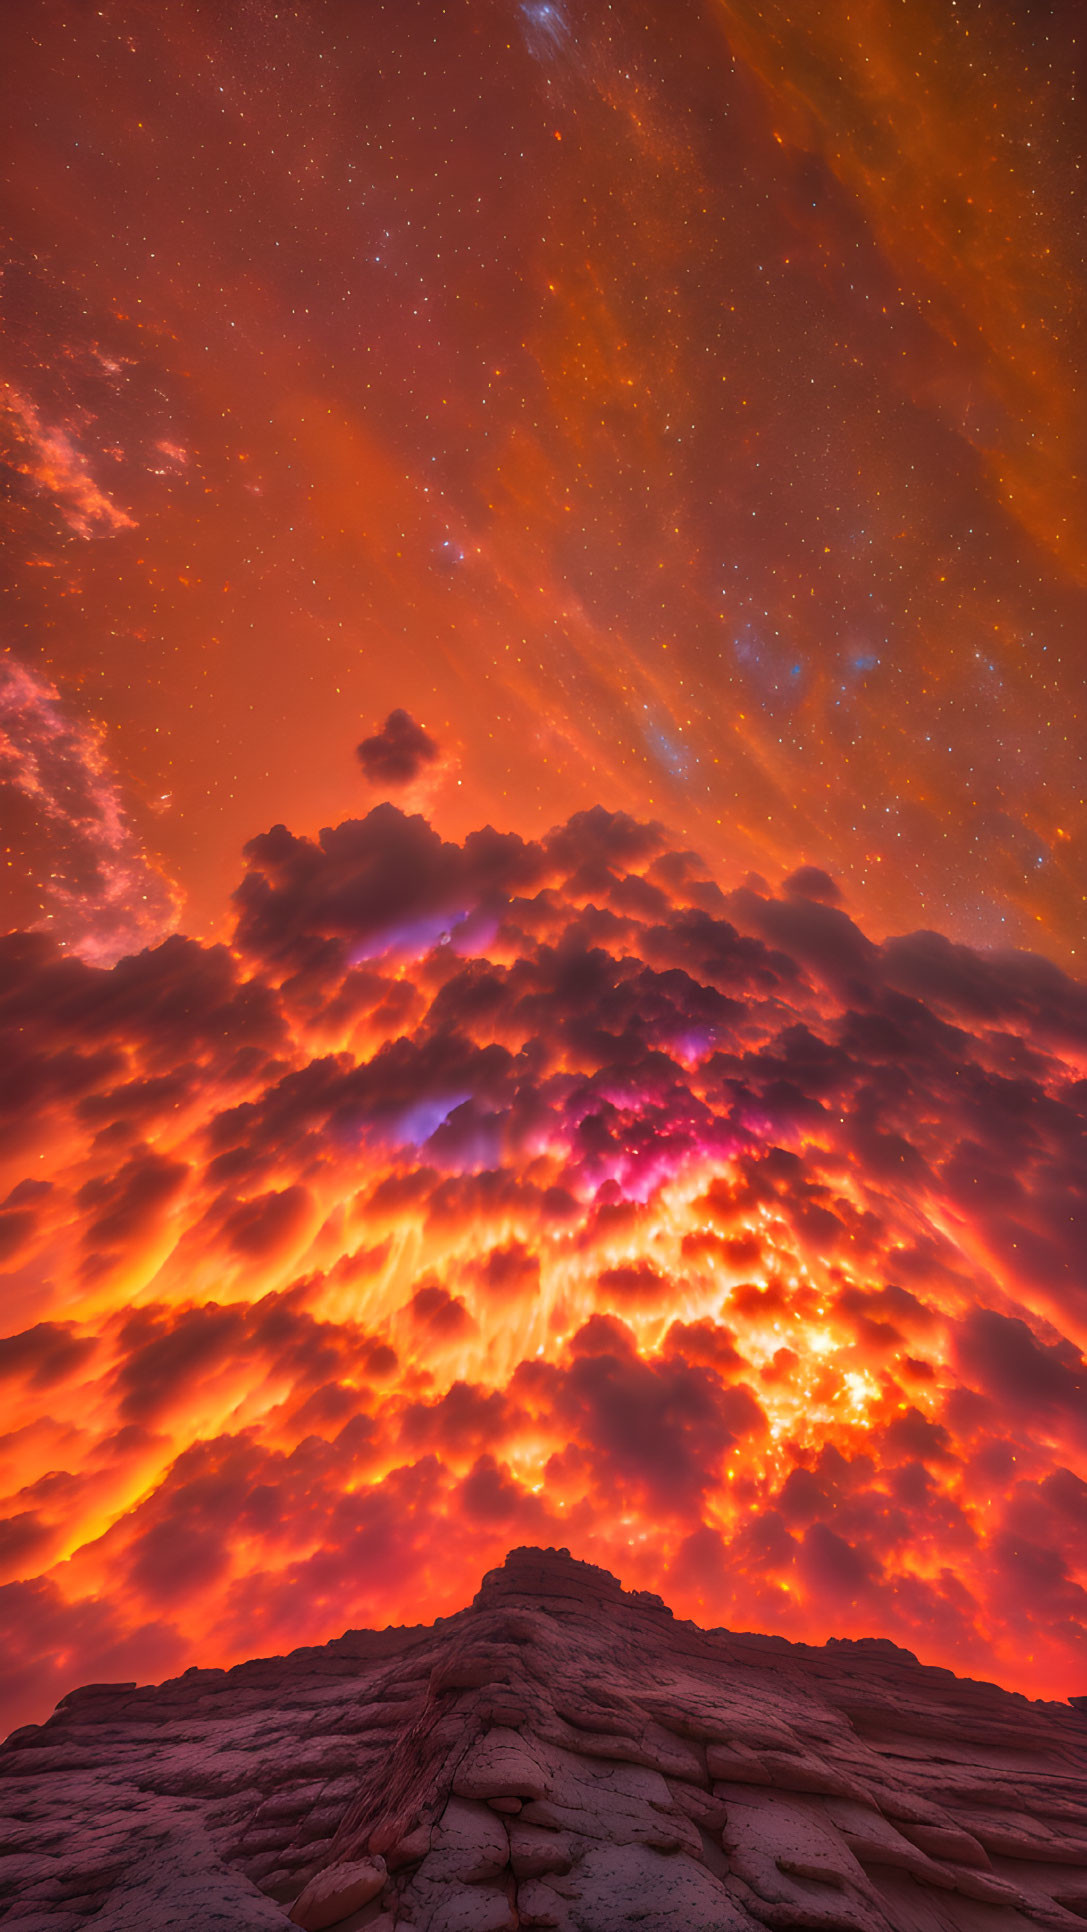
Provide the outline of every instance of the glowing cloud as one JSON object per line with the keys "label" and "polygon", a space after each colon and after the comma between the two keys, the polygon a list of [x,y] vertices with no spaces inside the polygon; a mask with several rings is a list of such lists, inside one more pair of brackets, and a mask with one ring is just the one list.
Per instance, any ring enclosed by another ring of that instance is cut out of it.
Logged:
{"label": "glowing cloud", "polygon": [[50,930],[87,961],[104,966],[161,938],[176,922],[181,903],[180,894],[144,849],[128,814],[99,729],[72,716],[54,686],[11,658],[0,660],[0,808],[18,843],[19,864],[29,871],[41,914],[35,925]]}
{"label": "glowing cloud", "polygon": [[45,935],[14,935],[0,947],[0,1014],[9,1044],[0,1234],[13,1335],[0,1344],[6,1400],[3,1616],[10,1720],[36,1715],[75,1680],[145,1674],[454,1608],[513,1542],[562,1542],[707,1620],[807,1637],[880,1632],[937,1661],[1058,1694],[1082,1671],[1087,1576],[1082,1257],[1087,990],[1039,957],[978,953],[926,932],[873,944],[820,873],[725,891],[655,826],[595,809],[534,842],[484,829],[457,843],[385,804],[312,840],[278,827],[250,843],[231,948],[175,938],[106,969],[62,955]]}
{"label": "glowing cloud", "polygon": [[6,417],[17,442],[12,467],[35,487],[54,500],[70,532],[84,539],[137,527],[133,519],[115,504],[94,479],[89,463],[67,429],[47,426],[32,399],[8,383],[0,384],[0,415]]}

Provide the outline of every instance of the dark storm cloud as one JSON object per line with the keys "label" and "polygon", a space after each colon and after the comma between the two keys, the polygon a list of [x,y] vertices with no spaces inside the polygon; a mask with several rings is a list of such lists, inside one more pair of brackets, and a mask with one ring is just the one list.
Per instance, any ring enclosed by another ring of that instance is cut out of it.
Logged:
{"label": "dark storm cloud", "polygon": [[765,1430],[767,1421],[748,1387],[741,1385],[726,1387],[706,1364],[676,1355],[651,1363],[640,1358],[632,1332],[616,1317],[597,1314],[573,1337],[565,1364],[524,1363],[514,1379],[513,1389],[530,1406],[545,1405],[583,1449],[594,1484],[632,1505],[668,1513],[686,1513],[698,1507],[705,1490],[718,1478],[723,1455],[742,1437]]}
{"label": "dark storm cloud", "polygon": [[921,932],[887,940],[882,949],[885,978],[895,986],[973,1023],[1016,1022],[1065,1044],[1087,1045],[1087,987],[1071,979],[1055,963],[1037,954],[1022,952],[981,953],[934,932]]}
{"label": "dark storm cloud", "polygon": [[826,1523],[816,1522],[805,1533],[798,1562],[801,1575],[819,1594],[842,1598],[851,1602],[866,1594],[880,1567],[868,1552],[845,1539]]}
{"label": "dark storm cloud", "polygon": [[957,1354],[964,1368],[986,1391],[1024,1417],[1035,1418],[1040,1426],[1069,1428],[1082,1438],[1087,1437],[1087,1363],[1073,1343],[1065,1338],[1040,1340],[1024,1320],[1005,1316],[991,1309],[977,1308],[966,1317],[957,1336]]}
{"label": "dark storm cloud", "polygon": [[800,892],[784,899],[765,898],[745,887],[730,895],[728,906],[730,915],[755,931],[838,992],[847,993],[853,988],[862,989],[876,976],[879,950],[838,906]]}
{"label": "dark storm cloud", "polygon": [[839,904],[842,896],[840,889],[832,877],[822,869],[809,865],[800,867],[786,877],[783,883],[783,890],[790,898],[804,898],[829,904]]}
{"label": "dark storm cloud", "polygon": [[265,1363],[277,1374],[287,1375],[296,1387],[312,1388],[360,1357],[365,1363],[367,1338],[349,1323],[332,1324],[315,1319],[305,1308],[304,1283],[292,1291],[265,1296],[257,1302],[239,1301],[223,1305],[213,1301],[176,1310],[153,1304],[135,1311],[118,1326],[115,1385],[119,1414],[125,1422],[154,1420],[169,1406],[185,1402],[205,1379],[233,1368],[240,1362]]}
{"label": "dark storm cloud", "polygon": [[93,1337],[77,1335],[73,1324],[43,1322],[28,1330],[0,1339],[0,1378],[26,1377],[33,1387],[46,1388],[76,1372],[96,1350],[97,1342]]}
{"label": "dark storm cloud", "polygon": [[76,1196],[77,1205],[87,1215],[86,1238],[88,1244],[113,1250],[137,1241],[150,1230],[180,1190],[189,1171],[186,1165],[157,1154],[151,1147],[136,1149],[112,1177],[97,1177],[85,1183]]}
{"label": "dark storm cloud", "polygon": [[[226,946],[207,947],[179,936],[123,959],[108,972],[66,955],[45,936],[16,933],[0,939],[0,1027],[4,1031],[7,1075],[0,1103],[0,1117],[25,1130],[30,1117],[56,1100],[84,1100],[84,1118],[100,1124],[111,1118],[147,1117],[170,1112],[182,1093],[205,1092],[208,1080],[250,1076],[267,1052],[286,1041],[274,994],[257,980],[242,982]],[[132,1051],[139,1055],[141,1069],[135,1082],[124,1078]]]}
{"label": "dark storm cloud", "polygon": [[601,1299],[606,1306],[609,1301],[621,1307],[625,1303],[633,1305],[651,1305],[663,1302],[669,1295],[671,1283],[645,1259],[601,1270],[597,1278]]}
{"label": "dark storm cloud", "polygon": [[481,1449],[500,1447],[507,1437],[515,1415],[515,1406],[501,1391],[489,1390],[457,1380],[437,1403],[410,1403],[405,1410],[401,1426],[401,1440],[413,1453],[421,1449],[440,1451],[445,1455],[458,1455],[470,1450],[476,1455]]}
{"label": "dark storm cloud", "polygon": [[337,981],[346,966],[397,949],[415,958],[464,921],[469,910],[505,904],[511,892],[535,885],[549,868],[548,855],[542,847],[487,829],[468,835],[462,847],[442,841],[421,816],[407,817],[389,803],[376,806],[365,819],[323,829],[317,841],[296,837],[280,824],[245,846],[249,871],[235,895],[238,918],[236,942],[244,952],[280,970]]}
{"label": "dark storm cloud", "polygon": [[491,1248],[478,1264],[476,1278],[485,1291],[500,1297],[522,1293],[534,1293],[539,1285],[540,1266],[539,1259],[523,1242],[512,1242],[504,1246]]}
{"label": "dark storm cloud", "polygon": [[380,731],[364,739],[357,747],[357,755],[365,777],[373,785],[399,787],[409,784],[428,766],[439,758],[439,745],[405,709],[398,708],[389,713]]}

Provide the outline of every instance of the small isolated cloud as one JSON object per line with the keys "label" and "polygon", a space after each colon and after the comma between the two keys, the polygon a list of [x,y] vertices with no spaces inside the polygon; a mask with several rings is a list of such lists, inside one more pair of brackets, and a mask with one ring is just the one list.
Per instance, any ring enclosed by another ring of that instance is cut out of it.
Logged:
{"label": "small isolated cloud", "polygon": [[403,708],[391,711],[379,732],[363,740],[357,747],[357,755],[368,783],[379,786],[404,786],[418,778],[426,768],[438,760],[439,746],[426,730]]}

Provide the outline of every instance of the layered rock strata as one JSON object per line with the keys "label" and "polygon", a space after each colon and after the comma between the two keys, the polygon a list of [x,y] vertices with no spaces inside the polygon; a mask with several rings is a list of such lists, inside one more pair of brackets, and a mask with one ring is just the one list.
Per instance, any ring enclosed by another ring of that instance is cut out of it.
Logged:
{"label": "layered rock strata", "polygon": [[883,1932],[1011,1932],[1028,1924],[1080,1932],[1087,1917],[1087,1713],[953,1677],[882,1641],[837,1642],[820,1649],[679,1623],[656,1597],[625,1593],[609,1574],[552,1551],[518,1550],[486,1578],[471,1608],[433,1626],[362,1633],[230,1670],[193,1670],[163,1686],[93,1685],[70,1694],[46,1724],[17,1732],[0,1751],[0,1809],[4,1819],[0,1920],[20,1932],[194,1932],[502,1932],[541,1927],[563,1932]]}

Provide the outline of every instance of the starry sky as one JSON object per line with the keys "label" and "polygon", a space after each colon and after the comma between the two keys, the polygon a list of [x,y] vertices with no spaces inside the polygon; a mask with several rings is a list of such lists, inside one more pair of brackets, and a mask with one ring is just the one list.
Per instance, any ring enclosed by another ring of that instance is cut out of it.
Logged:
{"label": "starry sky", "polygon": [[1,399],[5,472],[0,797],[5,866],[0,1011],[14,1073],[0,1126],[0,1253],[6,1321],[1,1610],[13,1723],[85,1678],[144,1676],[458,1607],[512,1542],[565,1543],[700,1619],[812,1638],[872,1632],[1038,1695],[1081,1689],[1087,1603],[1084,1250],[1087,550],[1082,59],[1071,0],[870,0],[849,9],[763,0],[425,0],[66,5],[40,0],[5,21]]}
{"label": "starry sky", "polygon": [[[277,817],[310,831],[358,809],[351,743],[405,703],[447,746],[451,766],[435,807],[457,836],[488,819],[531,835],[596,802],[662,818],[719,864],[773,871],[812,861],[843,877],[881,930],[926,923],[978,944],[1040,942],[1068,960],[1082,943],[1087,502],[1084,491],[1082,135],[1073,9],[880,1],[852,11],[744,0],[617,7],[563,1],[72,8],[45,1],[9,21],[5,88],[5,412],[13,442],[4,647],[62,695],[76,730],[102,729],[138,838],[184,899],[189,930],[216,931],[244,839]],[[16,918],[38,916],[52,869],[32,839],[10,853]]]}

